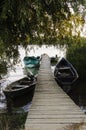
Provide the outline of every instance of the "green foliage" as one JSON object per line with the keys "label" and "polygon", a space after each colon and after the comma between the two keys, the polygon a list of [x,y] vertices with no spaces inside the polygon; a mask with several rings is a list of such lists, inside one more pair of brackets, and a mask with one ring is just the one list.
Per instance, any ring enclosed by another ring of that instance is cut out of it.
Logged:
{"label": "green foliage", "polygon": [[[64,20],[69,21],[70,16],[71,18],[71,14],[70,7],[71,7],[74,9],[78,8],[79,3],[80,4],[84,4],[84,2],[81,3],[81,0],[76,1],[64,0],[32,0],[34,1],[28,0],[20,0],[22,1],[14,0],[6,0],[2,1],[2,0],[0,2],[0,26],[1,36],[5,43],[6,45],[6,42],[16,44],[21,44],[26,45],[26,43],[30,43],[31,40],[35,38],[37,38],[41,39],[41,42],[48,40],[49,38],[53,39],[53,38],[57,39],[57,36],[63,34],[62,30],[65,31],[63,28],[69,27],[70,28],[68,24],[65,27]],[[29,40],[27,40],[27,37],[29,37]],[[69,4],[70,2],[70,6],[69,8]],[[62,38],[62,35],[61,37],[58,38]],[[49,45],[49,42],[48,43]]]}
{"label": "green foliage", "polygon": [[[16,64],[17,58],[19,54],[18,51],[18,45],[21,45],[25,47],[26,48],[28,44],[36,44],[40,45],[45,44],[51,45],[50,44],[56,45],[54,44],[66,44],[70,45],[74,41],[75,45],[77,43],[79,43],[80,31],[78,33],[76,28],[76,30],[75,31],[77,35],[74,37],[72,35],[73,25],[77,28],[78,26],[82,25],[83,27],[83,19],[77,15],[73,14],[75,15],[73,16],[70,10],[70,7],[74,8],[73,9],[74,12],[76,8],[78,9],[80,4],[84,4],[85,3],[80,0],[76,1],[66,0],[0,0],[0,59],[4,59],[5,62],[11,64]],[[10,59],[13,59],[13,63],[11,62],[12,60]]]}
{"label": "green foliage", "polygon": [[86,39],[85,41],[85,45],[84,43],[76,46],[73,45],[73,46],[68,47],[67,52],[67,58],[74,66],[78,72],[80,79],[81,80],[85,81],[86,79]]}
{"label": "green foliage", "polygon": [[7,72],[7,65],[6,61],[1,61],[0,64],[0,76],[2,74],[6,74]]}
{"label": "green foliage", "polygon": [[0,130],[22,130],[20,129],[24,130],[24,126],[27,114],[25,113],[21,113],[23,114],[12,114],[14,115],[2,114],[0,116]]}

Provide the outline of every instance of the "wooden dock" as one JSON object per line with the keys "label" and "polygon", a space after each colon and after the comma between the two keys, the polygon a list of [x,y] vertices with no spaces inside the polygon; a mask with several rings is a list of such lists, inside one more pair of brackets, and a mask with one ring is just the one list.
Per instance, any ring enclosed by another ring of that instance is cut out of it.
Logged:
{"label": "wooden dock", "polygon": [[54,78],[53,74],[51,70],[50,61],[49,57],[45,54],[43,56],[42,54],[42,59],[40,69],[38,75],[38,83],[35,90],[34,99],[33,97],[32,105],[27,117],[25,125],[25,130],[86,130],[86,125],[85,127],[86,121],[86,116],[81,110],[70,98],[63,90],[59,87],[54,79]]}

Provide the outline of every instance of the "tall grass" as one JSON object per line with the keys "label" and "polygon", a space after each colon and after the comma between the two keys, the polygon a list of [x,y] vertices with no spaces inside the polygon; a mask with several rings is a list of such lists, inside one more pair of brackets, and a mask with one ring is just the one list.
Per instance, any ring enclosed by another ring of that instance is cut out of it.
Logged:
{"label": "tall grass", "polygon": [[82,44],[75,46],[70,46],[67,50],[67,55],[66,55],[68,60],[71,62],[78,72],[80,80],[85,81],[86,79],[86,44],[82,43],[84,44]]}
{"label": "tall grass", "polygon": [[10,115],[6,114],[1,114],[0,117],[0,130],[24,130],[24,126],[26,118],[27,113],[26,115],[26,113],[21,113],[23,114],[14,114]]}

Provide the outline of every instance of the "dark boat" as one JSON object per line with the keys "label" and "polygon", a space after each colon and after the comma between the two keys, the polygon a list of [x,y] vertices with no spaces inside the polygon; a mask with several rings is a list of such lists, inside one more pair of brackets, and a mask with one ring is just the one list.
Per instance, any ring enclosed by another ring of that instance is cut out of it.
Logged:
{"label": "dark boat", "polygon": [[58,59],[57,57],[51,57],[50,59],[51,65],[55,65],[57,63]]}
{"label": "dark boat", "polygon": [[73,66],[69,61],[64,58],[62,58],[56,65],[54,72],[54,75],[57,82],[61,85],[64,90],[64,91],[69,92],[71,89],[72,91],[72,86],[74,85],[78,78],[79,77],[77,72]]}
{"label": "dark boat", "polygon": [[26,94],[27,93],[31,93],[35,88],[35,86],[37,82],[35,77],[25,77],[21,79],[14,82],[9,85],[4,89],[3,90],[4,93],[7,99],[10,98],[14,99],[15,98]]}
{"label": "dark boat", "polygon": [[25,56],[23,60],[26,67],[30,68],[39,67],[40,65],[40,57],[38,56],[39,57],[29,56]]}

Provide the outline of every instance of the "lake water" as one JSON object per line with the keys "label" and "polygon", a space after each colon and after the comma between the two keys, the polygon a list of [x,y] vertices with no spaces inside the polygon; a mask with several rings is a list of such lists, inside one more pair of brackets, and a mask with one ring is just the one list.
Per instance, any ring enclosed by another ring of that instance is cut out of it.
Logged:
{"label": "lake water", "polygon": [[[1,81],[0,82],[1,82],[0,91],[0,112],[6,112],[7,110],[7,106],[6,99],[3,93],[3,89],[12,82],[17,80],[26,76],[26,72],[24,68],[23,58],[26,56],[40,56],[45,53],[49,55],[51,57],[55,57],[56,55],[60,58],[59,59],[66,56],[66,49],[65,45],[64,47],[56,46],[58,47],[50,46],[43,45],[40,47],[36,45],[29,45],[26,50],[22,47],[19,46],[19,59],[20,63],[19,61],[15,66],[12,67],[14,68],[9,68],[8,71],[7,75],[5,75]],[[23,96],[25,97],[21,97],[21,99],[15,101],[15,103],[13,105],[13,111],[16,112],[27,112],[31,106],[31,103],[29,99],[28,95]],[[77,104],[84,110],[85,113],[86,110],[86,100],[85,96],[86,94],[86,90],[85,90],[83,95],[83,90],[79,90],[78,87],[78,86],[76,87],[77,89],[73,91],[71,95],[70,95],[71,97],[76,103]],[[37,70],[30,70],[35,74],[39,71]],[[53,71],[55,66],[52,66],[52,71]],[[79,88],[81,88],[81,87],[84,88],[84,87],[82,87],[82,83],[81,85]]]}

